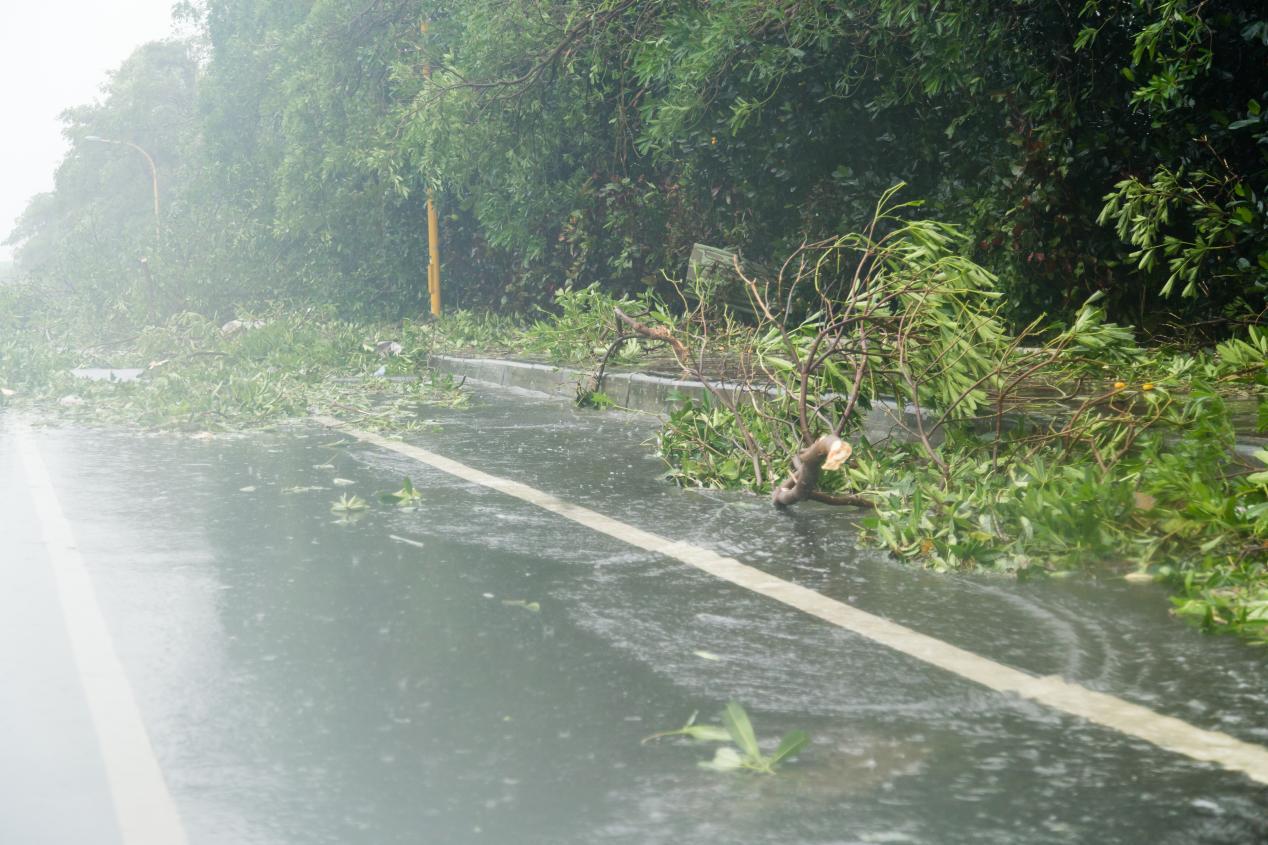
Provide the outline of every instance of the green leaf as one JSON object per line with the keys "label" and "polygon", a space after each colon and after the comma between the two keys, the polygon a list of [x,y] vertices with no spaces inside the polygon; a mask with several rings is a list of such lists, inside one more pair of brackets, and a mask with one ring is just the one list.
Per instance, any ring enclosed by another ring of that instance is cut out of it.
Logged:
{"label": "green leaf", "polygon": [[368,506],[365,500],[355,495],[349,496],[345,494],[331,506],[331,511],[337,513],[346,513],[365,510]]}
{"label": "green leaf", "polygon": [[796,754],[809,744],[810,739],[807,733],[801,730],[794,730],[785,735],[779,746],[769,760],[769,764],[773,767],[783,760]]}
{"label": "green leaf", "polygon": [[743,767],[744,761],[733,747],[725,746],[718,748],[713,759],[708,761],[699,761],[698,766],[702,768],[718,771],[734,771]]}
{"label": "green leaf", "polygon": [[796,368],[795,364],[789,360],[779,356],[769,355],[764,357],[764,361],[774,369],[779,370],[790,371]]}
{"label": "green leaf", "polygon": [[693,711],[684,726],[677,729],[659,732],[644,738],[641,742],[645,743],[658,739],[675,736],[686,736],[697,741],[706,742],[731,742],[731,733],[721,726],[713,725],[700,725],[694,724],[699,711]]}
{"label": "green leaf", "polygon": [[703,725],[691,725],[680,729],[679,733],[701,742],[731,742],[731,735],[727,729],[716,725],[701,724]]}
{"label": "green leaf", "polygon": [[402,488],[394,493],[382,492],[378,494],[380,501],[387,504],[391,504],[408,505],[422,498],[421,494],[414,488],[410,479],[406,476],[403,480]]}
{"label": "green leaf", "polygon": [[743,707],[736,702],[732,701],[727,704],[723,714],[723,722],[736,745],[751,759],[760,759],[761,755],[756,736],[748,716]]}

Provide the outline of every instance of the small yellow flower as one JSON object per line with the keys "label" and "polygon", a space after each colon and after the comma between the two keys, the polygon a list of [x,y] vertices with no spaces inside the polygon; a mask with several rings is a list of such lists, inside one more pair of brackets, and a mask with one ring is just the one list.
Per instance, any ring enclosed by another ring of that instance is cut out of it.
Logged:
{"label": "small yellow flower", "polygon": [[717,143],[717,137],[715,136],[711,136],[711,140],[710,141],[711,145],[716,145]]}
{"label": "small yellow flower", "polygon": [[1154,389],[1154,384],[1150,382],[1145,382],[1147,383],[1142,384],[1142,390],[1146,391],[1150,391]]}
{"label": "small yellow flower", "polygon": [[1116,381],[1113,385],[1114,389],[1119,391],[1127,387],[1126,383],[1122,381]]}

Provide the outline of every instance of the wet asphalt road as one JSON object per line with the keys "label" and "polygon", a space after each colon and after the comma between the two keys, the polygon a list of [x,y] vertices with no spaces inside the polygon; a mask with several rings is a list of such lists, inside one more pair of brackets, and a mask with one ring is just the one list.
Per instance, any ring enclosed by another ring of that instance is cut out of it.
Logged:
{"label": "wet asphalt road", "polygon": [[[39,450],[92,582],[100,610],[182,825],[194,843],[852,843],[1268,843],[1268,794],[1247,779],[981,687],[680,565],[402,458],[307,425],[269,433],[206,438],[36,428],[23,435]],[[557,402],[489,393],[467,411],[430,411],[435,425],[411,438],[430,449],[664,535],[700,544],[1019,669],[1063,677],[1250,742],[1268,745],[1268,673],[1263,654],[1232,640],[1206,637],[1169,618],[1157,588],[1085,581],[1029,583],[922,573],[855,548],[845,512],[809,506],[782,515],[751,498],[677,490],[664,484],[646,442],[655,428],[647,418],[579,412]],[[0,669],[0,843],[120,843],[101,743],[69,642],[61,597],[16,445],[19,420],[0,418]],[[696,767],[712,750],[674,741],[640,744],[646,734],[681,725],[694,710],[709,720],[731,698],[747,706],[763,739],[803,727],[813,745],[776,777],[721,775]],[[408,475],[424,496],[413,511],[374,504],[359,519],[340,522],[329,508],[340,495],[397,490]]]}

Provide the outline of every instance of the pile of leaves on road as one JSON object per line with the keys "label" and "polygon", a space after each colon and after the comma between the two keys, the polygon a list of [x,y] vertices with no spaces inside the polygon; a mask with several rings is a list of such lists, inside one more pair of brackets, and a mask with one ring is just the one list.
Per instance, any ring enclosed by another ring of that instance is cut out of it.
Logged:
{"label": "pile of leaves on road", "polygon": [[[223,322],[190,312],[180,312],[154,326],[130,323],[124,312],[93,312],[30,287],[0,287],[0,385],[5,405],[23,407],[41,416],[92,424],[126,424],[150,429],[212,431],[260,427],[316,413],[347,417],[369,428],[405,430],[421,425],[420,405],[462,405],[466,397],[449,378],[425,367],[426,350],[407,349],[389,338],[401,328],[343,321],[327,309],[273,307]],[[140,370],[138,377],[89,379],[74,376],[73,369]]]}

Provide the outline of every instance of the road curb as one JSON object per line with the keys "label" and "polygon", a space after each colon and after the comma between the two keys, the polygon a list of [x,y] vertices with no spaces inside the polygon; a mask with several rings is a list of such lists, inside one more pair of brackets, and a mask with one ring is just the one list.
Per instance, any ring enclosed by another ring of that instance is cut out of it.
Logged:
{"label": "road curb", "polygon": [[[449,355],[432,355],[430,364],[440,371],[478,383],[495,387],[514,388],[572,401],[576,399],[581,386],[591,381],[593,372],[570,367],[511,359]],[[707,390],[700,381],[688,378],[675,378],[651,373],[607,371],[600,388],[619,408],[666,417],[680,400],[705,398]],[[905,428],[898,422],[899,406],[889,399],[876,402],[865,417],[862,429],[869,442],[876,443],[891,437],[902,439],[908,436]],[[735,382],[720,381],[717,386],[723,390],[737,390],[740,386]],[[907,408],[908,424],[913,424],[914,412]]]}

